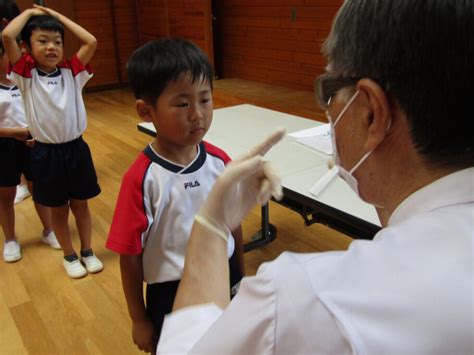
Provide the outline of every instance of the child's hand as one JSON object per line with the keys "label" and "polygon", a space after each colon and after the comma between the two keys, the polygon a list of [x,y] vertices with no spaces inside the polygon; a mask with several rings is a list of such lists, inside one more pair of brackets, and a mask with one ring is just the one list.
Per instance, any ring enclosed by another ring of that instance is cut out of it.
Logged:
{"label": "child's hand", "polygon": [[14,128],[12,132],[12,138],[22,141],[28,141],[26,140],[30,137],[30,133],[28,129],[29,128]]}
{"label": "child's hand", "polygon": [[132,327],[132,334],[133,340],[139,349],[145,352],[150,353],[150,352],[154,353],[156,352],[157,338],[154,327],[153,323],[148,319],[140,321],[134,321]]}
{"label": "child's hand", "polygon": [[35,4],[33,6],[33,10],[37,10],[38,11],[40,15],[48,15],[58,18],[59,14],[59,13],[49,8]]}
{"label": "child's hand", "polygon": [[28,10],[31,17],[34,16],[46,15],[48,13],[41,9],[35,8],[38,6],[34,5],[34,7],[27,10],[27,12]]}
{"label": "child's hand", "polygon": [[25,143],[27,147],[32,148],[33,148],[35,144],[35,140],[33,139],[27,139]]}

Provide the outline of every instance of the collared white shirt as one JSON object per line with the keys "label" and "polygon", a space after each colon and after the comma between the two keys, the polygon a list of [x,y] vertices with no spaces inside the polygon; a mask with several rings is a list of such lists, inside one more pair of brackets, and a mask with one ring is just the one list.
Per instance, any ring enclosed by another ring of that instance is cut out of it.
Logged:
{"label": "collared white shirt", "polygon": [[[129,255],[142,254],[142,260],[144,281],[148,284],[167,282],[181,279],[184,266],[186,248],[195,216],[218,177],[231,159],[225,152],[204,141],[197,146],[198,150],[194,159],[185,166],[177,164],[158,154],[150,143],[137,158],[124,175],[107,241],[106,247],[120,254]],[[231,257],[234,251],[235,243],[233,237],[229,234],[228,245],[228,256]]]}
{"label": "collared white shirt", "polygon": [[90,65],[83,65],[75,54],[70,60],[66,60],[52,73],[44,73],[37,66],[31,55],[25,53],[16,64],[10,68],[9,79],[16,83],[22,95],[28,127],[33,138],[39,142],[56,144],[69,142],[81,136],[87,127],[87,117],[82,95],[82,89],[92,76]]}
{"label": "collared white shirt", "polygon": [[0,84],[0,127],[5,128],[10,128],[27,127],[24,110],[23,103],[20,92],[17,86],[8,86]]}
{"label": "collared white shirt", "polygon": [[169,315],[165,321],[157,353],[236,354],[342,354],[346,353],[371,354],[472,354],[474,350],[473,270],[474,238],[474,168],[468,168],[446,176],[415,192],[399,205],[390,218],[388,226],[379,232],[372,241],[354,241],[346,252],[334,252],[307,254],[283,253],[276,261],[262,265],[255,277],[245,278],[238,294],[223,312],[214,305],[192,306]]}

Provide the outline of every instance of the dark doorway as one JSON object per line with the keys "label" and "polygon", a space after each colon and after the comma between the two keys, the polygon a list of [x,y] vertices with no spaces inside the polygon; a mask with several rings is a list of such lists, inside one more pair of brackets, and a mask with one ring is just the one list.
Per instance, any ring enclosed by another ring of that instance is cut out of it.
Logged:
{"label": "dark doorway", "polygon": [[223,20],[222,0],[212,0],[211,4],[212,8],[212,22],[213,45],[214,57],[214,61],[215,79],[222,79],[222,61],[221,44],[223,33],[222,35],[221,28],[222,28],[221,24]]}

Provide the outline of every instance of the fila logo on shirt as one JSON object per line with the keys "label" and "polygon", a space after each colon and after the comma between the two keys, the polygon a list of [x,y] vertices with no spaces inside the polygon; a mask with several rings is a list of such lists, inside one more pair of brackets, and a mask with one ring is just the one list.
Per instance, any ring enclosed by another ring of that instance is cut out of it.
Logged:
{"label": "fila logo on shirt", "polygon": [[196,182],[185,182],[184,184],[184,188],[186,189],[190,188],[199,187],[200,185],[198,181],[194,181]]}
{"label": "fila logo on shirt", "polygon": [[47,85],[58,85],[58,82],[56,81],[49,81],[48,80]]}

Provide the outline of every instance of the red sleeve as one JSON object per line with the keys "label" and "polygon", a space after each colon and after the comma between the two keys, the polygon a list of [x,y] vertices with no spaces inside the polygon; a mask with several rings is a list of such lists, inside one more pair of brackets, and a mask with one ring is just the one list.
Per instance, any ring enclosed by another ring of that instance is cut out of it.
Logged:
{"label": "red sleeve", "polygon": [[231,158],[221,149],[205,141],[203,141],[207,153],[208,153],[222,160],[226,166],[231,160]]}
{"label": "red sleeve", "polygon": [[143,186],[146,174],[151,162],[142,152],[140,155],[125,174],[123,178],[115,210],[106,245],[107,248],[120,254],[136,255],[142,253],[142,234],[148,229],[148,220],[146,214],[144,203],[144,190]]}
{"label": "red sleeve", "polygon": [[85,70],[90,74],[94,73],[93,72],[91,67],[89,64],[85,65],[81,62],[77,56],[77,54],[74,54],[72,58],[70,60],[66,60],[58,67],[70,69],[72,73],[73,77],[74,77],[81,72]]}
{"label": "red sleeve", "polygon": [[23,77],[27,78],[31,78],[31,70],[36,67],[36,64],[33,58],[28,54],[23,54],[15,65],[9,64],[8,73],[14,72],[15,73]]}

